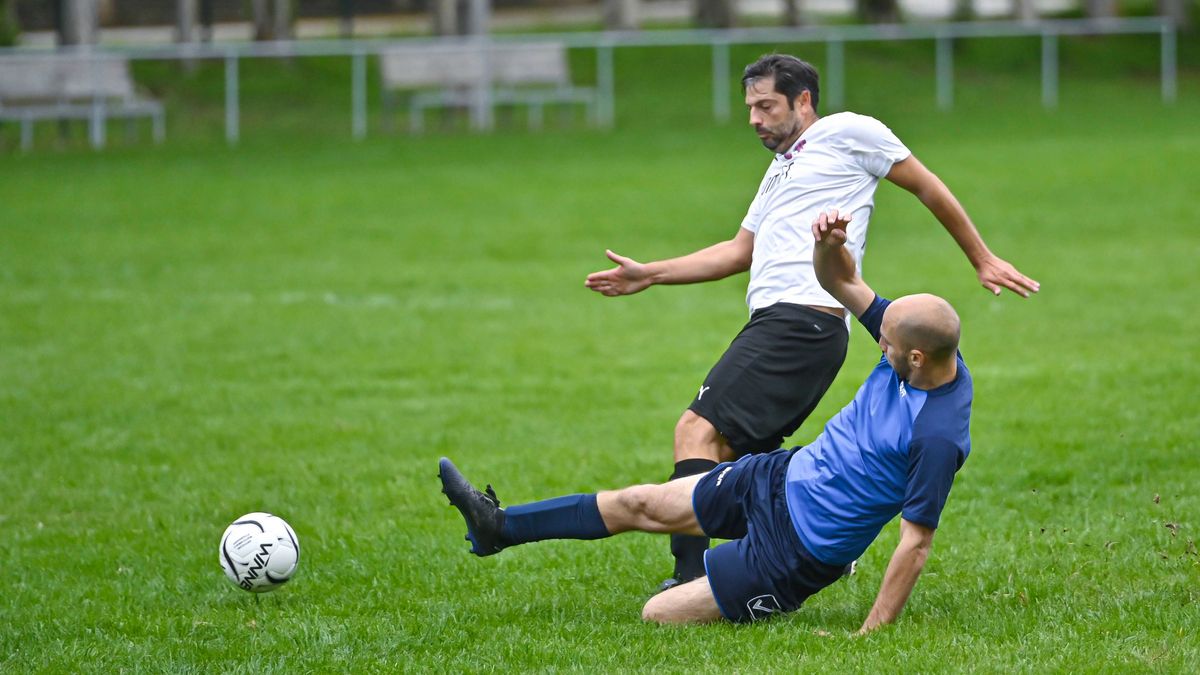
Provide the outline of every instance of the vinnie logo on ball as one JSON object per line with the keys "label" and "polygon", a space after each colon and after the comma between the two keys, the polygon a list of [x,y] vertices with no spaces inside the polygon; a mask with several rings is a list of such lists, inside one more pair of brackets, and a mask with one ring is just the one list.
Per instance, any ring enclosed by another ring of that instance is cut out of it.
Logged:
{"label": "vinnie logo on ball", "polygon": [[257,579],[270,557],[270,551],[273,546],[273,543],[264,542],[259,544],[259,551],[254,556],[252,561],[239,585],[248,590],[253,587],[253,580]]}

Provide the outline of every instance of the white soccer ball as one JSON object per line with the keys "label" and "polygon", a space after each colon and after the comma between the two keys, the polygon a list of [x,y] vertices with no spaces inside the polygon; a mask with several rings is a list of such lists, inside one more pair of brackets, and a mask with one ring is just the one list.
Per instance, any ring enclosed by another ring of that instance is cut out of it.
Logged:
{"label": "white soccer ball", "polygon": [[291,579],[298,567],[299,545],[295,532],[282,518],[268,513],[254,512],[240,517],[227,528],[222,537],[219,551],[220,563],[226,575],[232,583],[245,590],[256,593],[271,592]]}

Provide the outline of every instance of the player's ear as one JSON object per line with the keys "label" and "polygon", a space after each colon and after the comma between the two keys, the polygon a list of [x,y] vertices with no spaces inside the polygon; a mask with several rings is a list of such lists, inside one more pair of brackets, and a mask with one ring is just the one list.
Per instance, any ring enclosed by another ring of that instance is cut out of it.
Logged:
{"label": "player's ear", "polygon": [[806,106],[810,108],[812,107],[811,92],[805,88],[795,98],[793,102],[793,109],[800,110]]}
{"label": "player's ear", "polygon": [[909,351],[908,358],[910,366],[914,369],[918,369],[922,367],[926,361],[926,356],[920,350],[914,349]]}

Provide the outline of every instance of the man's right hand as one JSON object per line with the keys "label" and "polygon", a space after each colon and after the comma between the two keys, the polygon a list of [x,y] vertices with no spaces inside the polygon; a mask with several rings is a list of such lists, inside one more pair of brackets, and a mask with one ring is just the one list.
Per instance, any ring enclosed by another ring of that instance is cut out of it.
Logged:
{"label": "man's right hand", "polygon": [[822,212],[812,224],[812,231],[816,241],[832,247],[843,246],[847,240],[846,228],[852,219],[852,215],[848,213],[843,215],[836,209],[831,209],[826,212]]}
{"label": "man's right hand", "polygon": [[606,250],[607,257],[612,261],[618,264],[616,268],[595,272],[588,275],[585,282],[586,287],[608,297],[633,294],[643,290],[652,284],[651,276],[646,266],[632,259],[617,254],[610,250]]}

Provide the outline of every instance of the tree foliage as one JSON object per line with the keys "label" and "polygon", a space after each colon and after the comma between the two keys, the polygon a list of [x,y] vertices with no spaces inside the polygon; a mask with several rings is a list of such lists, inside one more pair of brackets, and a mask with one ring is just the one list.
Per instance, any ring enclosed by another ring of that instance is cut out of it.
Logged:
{"label": "tree foliage", "polygon": [[0,46],[11,46],[15,44],[20,31],[20,27],[17,18],[15,8],[15,0],[0,0]]}

